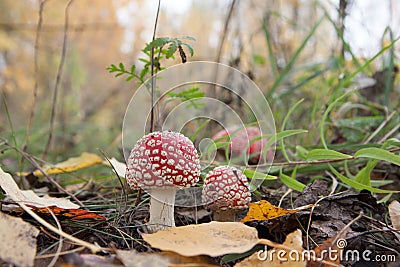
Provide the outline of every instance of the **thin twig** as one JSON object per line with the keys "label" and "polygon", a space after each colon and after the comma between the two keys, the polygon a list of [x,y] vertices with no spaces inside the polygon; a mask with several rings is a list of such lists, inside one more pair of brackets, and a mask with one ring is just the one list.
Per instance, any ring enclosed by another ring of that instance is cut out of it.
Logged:
{"label": "thin twig", "polygon": [[386,118],[377,128],[363,143],[364,144],[368,144],[388,123],[391,119],[396,113],[396,111],[394,111],[386,117]]}
{"label": "thin twig", "polygon": [[58,95],[58,91],[61,79],[66,56],[67,46],[68,35],[69,19],[69,9],[74,0],[70,0],[67,4],[65,11],[65,12],[64,35],[63,40],[62,50],[60,63],[58,67],[57,75],[55,84],[54,89],[52,106],[50,122],[50,126],[48,140],[42,157],[44,161],[45,160],[48,154],[51,144],[53,135],[55,119],[57,103]]}
{"label": "thin twig", "polygon": [[[41,0],[39,8],[39,14],[37,26],[36,31],[35,43],[34,48],[34,83],[33,94],[32,105],[27,129],[26,134],[26,138],[25,143],[22,149],[22,151],[26,152],[28,147],[30,143],[30,136],[32,131],[35,114],[36,107],[37,103],[38,88],[39,72],[38,62],[39,44],[40,37],[42,29],[43,19],[43,14],[44,6],[48,0]],[[23,168],[24,158],[22,156],[20,164],[21,168]]]}
{"label": "thin twig", "polygon": [[[152,78],[151,87],[151,111],[150,128],[150,132],[153,132],[155,127],[154,126],[155,122],[154,121],[154,112],[155,92],[155,84],[156,80],[154,76],[154,46],[152,46],[151,51],[151,80]],[[158,6],[155,21],[153,34],[152,39],[153,42],[156,38],[156,34],[158,21],[160,10],[161,0],[158,1]]]}
{"label": "thin twig", "polygon": [[230,23],[233,12],[235,6],[236,0],[232,0],[231,4],[230,5],[228,13],[225,19],[225,22],[221,37],[219,44],[216,60],[216,62],[218,62],[219,63],[221,58],[223,47],[224,46],[228,30],[229,24]]}
{"label": "thin twig", "polygon": [[[223,48],[223,47],[225,43],[229,25],[233,12],[235,6],[236,0],[232,0],[231,4],[230,5],[228,13],[225,19],[224,27],[222,33],[219,43],[217,55],[215,61],[215,62],[219,63],[221,59]],[[214,85],[212,90],[210,90],[211,96],[209,97],[214,98],[216,98],[217,97],[216,92],[216,85]],[[218,70],[215,74],[214,78],[214,82],[216,82],[218,77]]]}
{"label": "thin twig", "polygon": [[49,223],[36,214],[22,202],[19,202],[20,207],[27,213],[31,216],[39,223],[55,233],[77,244],[81,246],[83,246],[91,250],[92,253],[97,253],[105,249],[94,245],[83,240],[79,239],[60,230]]}
{"label": "thin twig", "polygon": [[[65,251],[60,252],[59,255],[64,255],[72,253],[81,251],[85,249],[85,247],[79,247],[77,248]],[[52,253],[53,254],[47,254],[43,255],[35,256],[35,260],[42,259],[51,258],[49,257],[53,257],[56,255]]]}
{"label": "thin twig", "polygon": [[[155,122],[154,117],[155,109],[154,105],[155,101],[155,89],[156,77],[154,77],[154,46],[152,46],[151,51],[151,104],[150,125],[150,132],[153,132],[155,129]],[[159,0],[156,15],[154,26],[153,36],[152,37],[152,41],[154,41],[156,37],[156,33],[157,29],[159,14],[160,12],[161,0]],[[138,190],[137,198],[135,202],[135,206],[136,205],[140,202],[142,194],[142,190],[140,187]]]}
{"label": "thin twig", "polygon": [[[63,245],[63,237],[60,235],[58,247],[56,251],[56,253],[47,267],[53,267],[56,263],[60,255]],[[55,221],[60,232],[62,229],[59,221],[52,211],[47,207],[46,208],[51,215]]]}

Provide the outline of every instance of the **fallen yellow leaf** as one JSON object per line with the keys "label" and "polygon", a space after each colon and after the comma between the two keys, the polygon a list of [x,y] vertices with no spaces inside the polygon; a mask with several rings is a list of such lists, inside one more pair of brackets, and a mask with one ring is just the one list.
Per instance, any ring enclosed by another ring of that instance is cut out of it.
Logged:
{"label": "fallen yellow leaf", "polygon": [[282,249],[293,249],[293,244],[286,246],[278,244],[266,239],[259,239],[257,229],[247,226],[239,222],[221,222],[213,221],[213,222],[196,225],[190,225],[179,227],[173,227],[166,230],[162,230],[152,234],[142,234],[143,239],[151,245],[152,247],[167,251],[171,251],[187,257],[202,255],[206,255],[214,257],[235,253],[243,253],[249,250],[258,244],[262,244]]}
{"label": "fallen yellow leaf", "polygon": [[248,204],[249,208],[249,210],[245,218],[242,219],[241,222],[246,222],[256,220],[268,220],[283,216],[287,214],[294,213],[298,212],[298,211],[310,208],[314,206],[314,204],[312,204],[304,206],[294,209],[284,209],[273,205],[269,202],[265,200],[261,200],[261,201]]}
{"label": "fallen yellow leaf", "polygon": [[[75,171],[99,164],[102,164],[103,160],[98,155],[90,153],[84,152],[78,157],[72,157],[65,161],[58,163],[54,165],[47,165],[42,167],[42,169],[45,173],[49,175],[54,174],[66,173]],[[32,174],[38,177],[44,174],[39,170],[35,170]],[[28,171],[20,174],[21,176],[25,176],[29,175]]]}
{"label": "fallen yellow leaf", "polygon": [[142,234],[143,239],[151,245],[152,247],[167,251],[172,251],[184,256],[208,255],[214,257],[232,253],[242,253],[248,251],[259,242],[257,229],[245,225],[239,222],[215,222],[196,225],[190,225],[170,228],[164,231],[159,231],[152,234]]}

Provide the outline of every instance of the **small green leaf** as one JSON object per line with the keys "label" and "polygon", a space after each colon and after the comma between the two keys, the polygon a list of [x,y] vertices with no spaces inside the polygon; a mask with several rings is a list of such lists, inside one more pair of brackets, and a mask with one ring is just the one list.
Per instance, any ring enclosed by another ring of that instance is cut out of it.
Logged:
{"label": "small green leaf", "polygon": [[394,164],[400,166],[400,156],[396,155],[395,154],[380,148],[376,148],[370,147],[372,148],[363,148],[356,152],[354,156],[357,158],[364,157],[373,159],[386,161]]}
{"label": "small green leaf", "polygon": [[369,161],[368,161],[365,167],[358,172],[354,179],[356,181],[362,184],[369,186],[371,185],[370,179],[372,170],[374,169],[376,165],[379,161],[377,160],[371,160]]}
{"label": "small green leaf", "polygon": [[194,54],[194,49],[188,44],[183,42],[182,45],[186,47],[189,51],[190,55],[193,56]]}
{"label": "small green leaf", "polygon": [[269,138],[269,139],[264,146],[263,153],[264,153],[264,157],[266,157],[266,153],[268,149],[272,144],[277,142],[283,139],[284,138],[294,135],[302,133],[306,133],[308,132],[307,130],[299,129],[294,129],[290,130],[285,130],[281,132],[280,132],[273,136],[275,138],[272,138],[270,134],[267,134],[261,137],[257,137],[250,141],[254,142],[261,139],[265,138]]}
{"label": "small green leaf", "polygon": [[196,39],[194,37],[190,36],[182,36],[181,39],[184,39],[192,41],[196,41]]}
{"label": "small green leaf", "polygon": [[302,192],[303,190],[303,189],[307,186],[302,183],[291,177],[284,174],[285,173],[280,173],[279,176],[280,180],[287,186],[292,189],[297,191]]}
{"label": "small green leaf", "polygon": [[257,64],[261,65],[265,65],[266,61],[265,57],[264,57],[260,55],[254,54],[253,57],[253,61]]}
{"label": "small green leaf", "polygon": [[341,159],[350,159],[353,157],[333,150],[327,149],[315,149],[310,151],[309,151],[306,156],[306,160],[309,161],[322,160]]}
{"label": "small green leaf", "polygon": [[391,138],[387,140],[383,143],[382,147],[383,149],[387,148],[391,146],[400,147],[400,140],[396,138]]}
{"label": "small green leaf", "polygon": [[271,180],[276,180],[278,177],[267,174],[266,174],[249,169],[245,169],[243,172],[244,175],[250,179],[254,179]]}
{"label": "small green leaf", "polygon": [[371,186],[376,187],[378,187],[388,185],[394,183],[394,181],[392,180],[370,180]]}
{"label": "small green leaf", "polygon": [[298,145],[296,147],[296,154],[299,158],[306,159],[307,154],[309,151],[303,147]]}
{"label": "small green leaf", "polygon": [[137,66],[133,65],[132,64],[130,72],[133,74],[135,73],[136,67]]}
{"label": "small green leaf", "polygon": [[176,52],[178,48],[178,44],[177,40],[173,40],[175,41],[172,41],[168,47],[166,54],[166,57],[167,59],[173,57],[175,52]]}
{"label": "small green leaf", "polygon": [[159,37],[147,44],[146,43],[146,47],[143,50],[143,52],[147,52],[151,51],[152,48],[156,49],[161,47],[168,43],[170,40],[170,38],[168,37]]}
{"label": "small green leaf", "polygon": [[342,182],[355,189],[360,190],[367,190],[374,193],[395,193],[400,192],[400,191],[397,191],[380,189],[365,185],[348,178],[341,174],[334,168],[329,163],[329,166],[331,170],[337,178],[339,178]]}

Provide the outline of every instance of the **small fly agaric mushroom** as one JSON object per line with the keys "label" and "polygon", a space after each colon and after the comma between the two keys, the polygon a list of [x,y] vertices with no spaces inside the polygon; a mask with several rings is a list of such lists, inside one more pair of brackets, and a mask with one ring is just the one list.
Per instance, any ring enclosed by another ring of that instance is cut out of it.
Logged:
{"label": "small fly agaric mushroom", "polygon": [[204,181],[204,186],[202,192],[202,203],[213,212],[214,219],[217,221],[235,221],[235,216],[238,210],[246,207],[251,200],[251,194],[248,187],[248,182],[246,176],[238,169],[232,166],[218,166],[208,173]]}
{"label": "small fly agaric mushroom", "polygon": [[181,133],[167,131],[150,133],[139,139],[131,152],[127,162],[127,166],[126,179],[131,188],[137,188],[139,187],[148,191],[150,195],[150,212],[149,229],[152,233],[175,225],[174,216],[174,204],[176,191],[182,188],[193,186],[198,182],[201,170],[198,154],[196,149],[191,141]]}
{"label": "small fly agaric mushroom", "polygon": [[[248,162],[252,164],[256,164],[262,160],[265,145],[269,139],[265,138],[261,138],[262,134],[259,128],[255,126],[249,126],[240,129],[240,126],[235,126],[225,130],[225,129],[218,132],[211,138],[214,140],[220,140],[224,141],[224,137],[230,136],[230,141],[229,150],[234,158],[242,155],[244,151],[249,158]],[[273,160],[273,153],[272,149],[268,149],[266,157],[267,161]],[[253,140],[258,137],[260,139]]]}

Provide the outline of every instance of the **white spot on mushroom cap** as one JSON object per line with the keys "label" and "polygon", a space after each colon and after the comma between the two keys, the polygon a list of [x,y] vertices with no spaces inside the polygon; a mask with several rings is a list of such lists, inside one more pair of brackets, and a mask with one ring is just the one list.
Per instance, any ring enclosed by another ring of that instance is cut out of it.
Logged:
{"label": "white spot on mushroom cap", "polygon": [[198,182],[201,170],[200,163],[196,149],[191,141],[181,133],[165,131],[163,132],[154,132],[146,135],[139,139],[132,150],[127,162],[127,169],[126,178],[128,183],[132,188],[139,187],[148,188],[152,186],[171,186],[188,187],[193,185]]}

